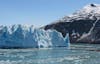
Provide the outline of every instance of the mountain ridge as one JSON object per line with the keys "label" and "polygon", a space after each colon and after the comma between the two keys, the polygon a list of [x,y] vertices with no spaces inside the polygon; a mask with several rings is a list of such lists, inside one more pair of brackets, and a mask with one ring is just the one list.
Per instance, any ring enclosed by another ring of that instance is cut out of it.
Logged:
{"label": "mountain ridge", "polygon": [[[88,5],[87,5],[78,11],[77,11],[74,13],[68,16],[66,16],[61,19],[57,21],[56,22],[56,23],[49,24],[44,27],[45,30],[51,29],[55,29],[63,34],[64,37],[66,34],[67,33],[71,34],[70,35],[71,44],[72,43],[78,42],[76,43],[80,42],[89,43],[100,43],[98,42],[100,37],[99,34],[100,29],[99,31],[100,27],[99,29],[100,25],[100,5],[98,4],[90,4]],[[86,36],[83,38],[82,39],[83,35],[87,35],[86,34],[88,35]],[[91,34],[90,32],[91,29]],[[91,35],[91,39],[90,37]]]}

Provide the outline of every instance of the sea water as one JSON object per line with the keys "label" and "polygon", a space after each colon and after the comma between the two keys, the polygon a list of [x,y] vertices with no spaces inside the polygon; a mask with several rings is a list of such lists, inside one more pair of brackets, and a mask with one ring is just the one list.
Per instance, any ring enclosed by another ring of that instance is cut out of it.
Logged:
{"label": "sea water", "polygon": [[71,44],[71,47],[70,48],[62,47],[52,49],[50,48],[44,48],[38,49],[34,48],[30,49],[0,49],[0,64],[100,64],[100,45],[94,44]]}

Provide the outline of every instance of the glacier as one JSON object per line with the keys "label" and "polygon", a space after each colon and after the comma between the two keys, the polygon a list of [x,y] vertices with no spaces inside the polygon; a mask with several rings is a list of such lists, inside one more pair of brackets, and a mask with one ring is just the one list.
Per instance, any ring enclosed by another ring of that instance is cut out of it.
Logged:
{"label": "glacier", "polygon": [[36,28],[32,27],[34,26],[19,25],[14,25],[10,26],[0,26],[0,48],[44,48],[53,47],[51,48],[56,47],[68,47],[70,44],[69,38],[69,34],[67,33],[65,38],[63,37],[61,33],[56,31],[57,30],[49,30],[45,31],[44,29]]}

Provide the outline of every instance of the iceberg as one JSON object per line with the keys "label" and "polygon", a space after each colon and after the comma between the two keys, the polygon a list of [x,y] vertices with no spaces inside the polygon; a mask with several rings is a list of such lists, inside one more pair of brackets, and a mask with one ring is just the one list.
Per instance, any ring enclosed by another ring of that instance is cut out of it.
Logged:
{"label": "iceberg", "polygon": [[36,28],[35,28],[32,26],[17,25],[14,25],[10,26],[0,26],[0,48],[42,48],[57,47],[68,47],[70,43],[69,38],[68,32],[65,38],[63,37],[61,33],[56,31],[57,30],[49,30],[45,31],[44,29]]}

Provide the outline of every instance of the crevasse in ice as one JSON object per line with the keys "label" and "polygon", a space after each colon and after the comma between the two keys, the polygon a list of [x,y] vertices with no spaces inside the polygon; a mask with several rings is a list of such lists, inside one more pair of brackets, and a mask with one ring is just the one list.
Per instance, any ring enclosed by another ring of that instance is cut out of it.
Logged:
{"label": "crevasse in ice", "polygon": [[39,48],[43,47],[41,48],[56,47],[64,47],[62,46],[67,47],[69,46],[69,35],[67,34],[65,38],[63,37],[61,33],[60,33],[55,30],[51,30],[45,31],[44,29],[34,28],[33,26],[27,27],[29,26],[19,25],[14,25],[10,26],[0,26],[0,47],[3,48]]}

